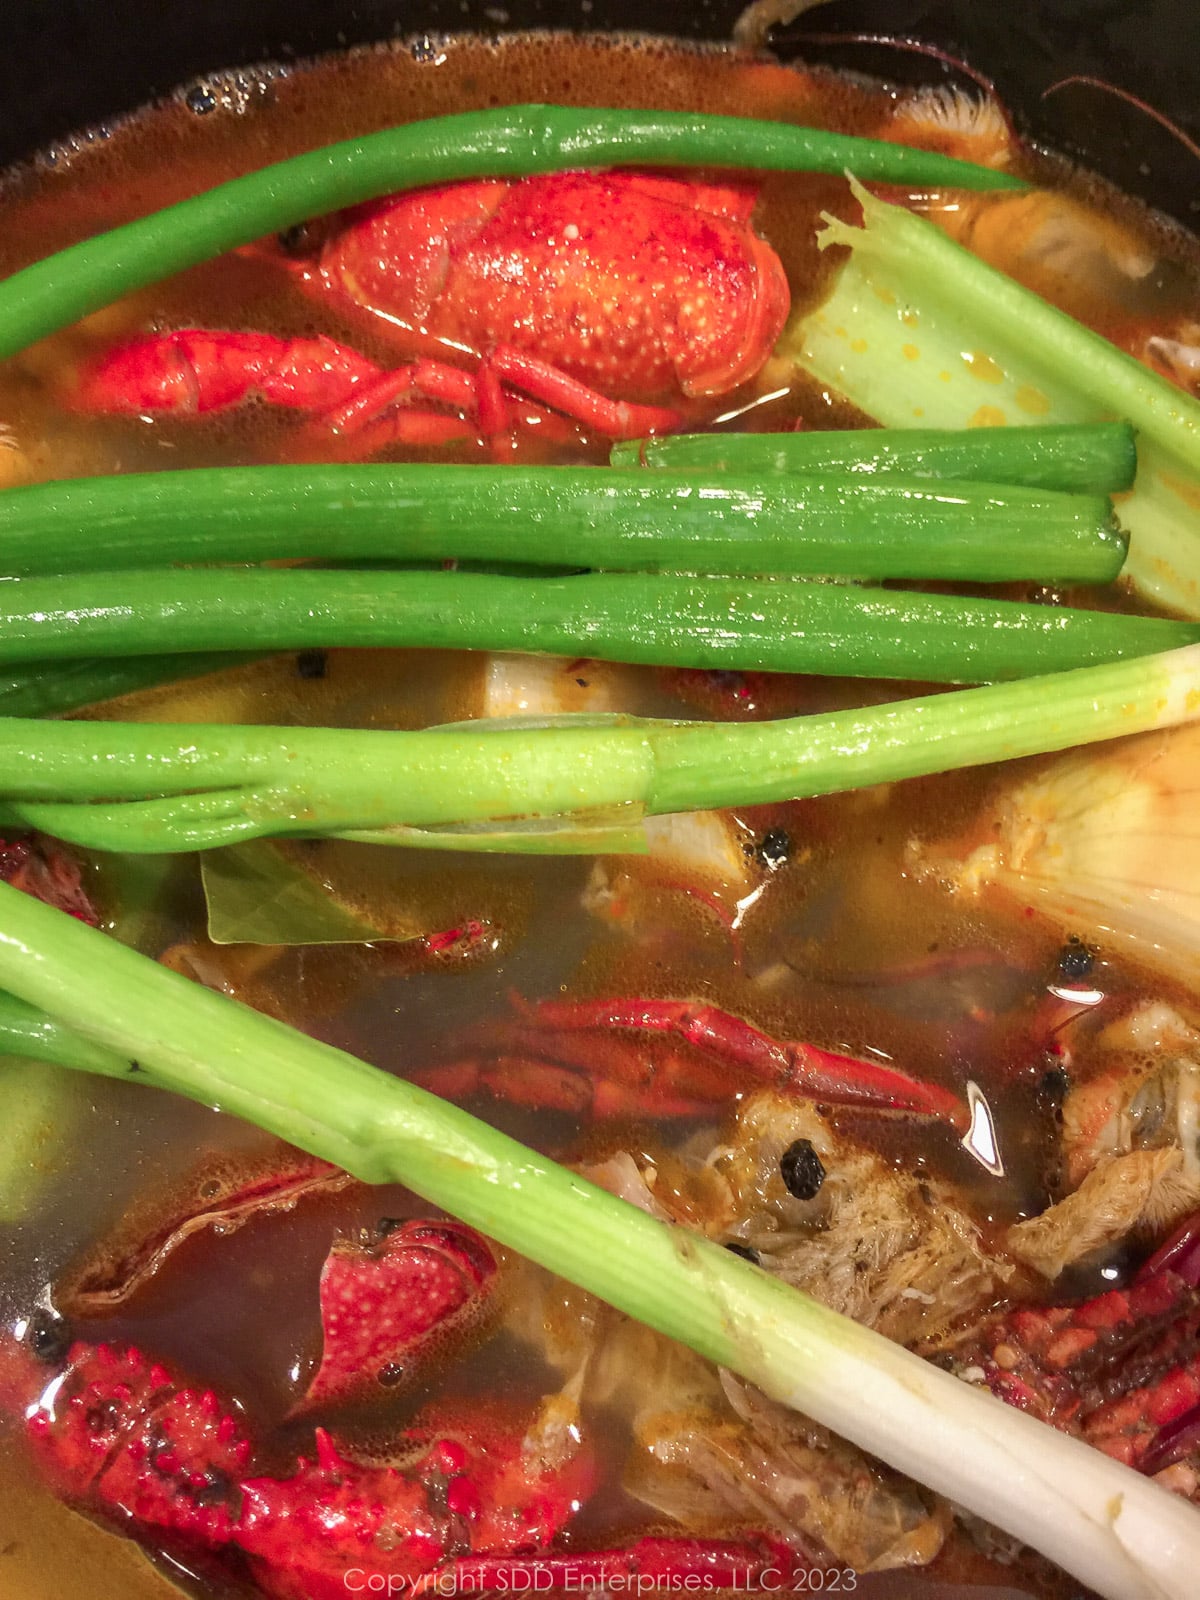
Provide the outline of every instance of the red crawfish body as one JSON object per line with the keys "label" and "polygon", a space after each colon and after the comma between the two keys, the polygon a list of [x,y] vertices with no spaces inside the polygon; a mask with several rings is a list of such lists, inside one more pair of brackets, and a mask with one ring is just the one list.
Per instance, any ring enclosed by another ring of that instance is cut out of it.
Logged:
{"label": "red crawfish body", "polygon": [[[594,1579],[614,1574],[700,1575],[744,1588],[795,1567],[796,1557],[772,1537],[732,1540],[649,1538],[622,1547],[579,1554],[556,1542],[598,1482],[597,1465],[573,1400],[553,1394],[538,1405],[484,1401],[429,1407],[368,1460],[317,1426],[312,1450],[283,1475],[270,1474],[238,1408],[131,1347],[76,1340],[53,1374],[31,1351],[59,1359],[62,1325],[35,1322],[28,1345],[0,1351],[0,1386],[7,1408],[20,1414],[39,1466],[58,1494],[145,1537],[246,1562],[263,1592],[277,1600],[340,1600],[362,1578],[392,1594],[434,1587],[545,1589],[570,1566]],[[323,1357],[305,1396],[288,1414],[289,1427],[318,1408],[376,1405],[403,1366],[419,1366],[433,1339],[445,1338],[486,1305],[498,1267],[487,1242],[467,1226],[447,1220],[382,1223],[371,1238],[336,1242],[320,1276]],[[279,1204],[280,1196],[259,1192],[260,1206]]]}
{"label": "red crawfish body", "polygon": [[1163,1473],[1169,1486],[1200,1499],[1200,1212],[1184,1222],[1125,1288],[1114,1289],[1075,1306],[1022,1307],[986,1323],[955,1356],[956,1364],[981,1377],[994,1394],[1061,1429],[1076,1434],[1119,1461],[1149,1474]]}
{"label": "red crawfish body", "polygon": [[316,420],[311,441],[340,436],[361,455],[393,443],[440,444],[459,437],[499,437],[525,421],[552,434],[563,416],[602,436],[631,437],[682,425],[680,403],[724,394],[755,377],[781,333],[791,301],[777,254],[749,225],[755,189],[634,173],[559,173],[517,180],[468,182],[408,193],[346,213],[312,262],[299,268],[302,288],[353,319],[369,314],[372,333],[417,361],[386,371],[345,344],[192,328],[138,339],[109,352],[79,375],[73,404],[87,411],[192,415],[225,409],[253,396],[310,413]]}
{"label": "red crawfish body", "polygon": [[789,308],[789,292],[778,257],[748,224],[756,193],[748,187],[703,185],[683,179],[619,172],[554,174],[509,182],[468,183],[406,195],[370,208],[323,248],[312,282],[339,300],[347,297],[392,324],[483,355],[498,345],[538,357],[569,377],[630,401],[649,403],[726,393],[754,375],[774,345]]}

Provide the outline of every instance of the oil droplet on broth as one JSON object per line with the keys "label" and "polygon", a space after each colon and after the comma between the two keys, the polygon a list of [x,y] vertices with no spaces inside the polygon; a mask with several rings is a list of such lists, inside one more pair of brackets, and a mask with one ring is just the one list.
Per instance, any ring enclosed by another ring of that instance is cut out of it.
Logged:
{"label": "oil droplet on broth", "polygon": [[980,406],[968,420],[967,426],[973,428],[979,427],[1002,426],[1007,425],[1007,416],[1001,408],[989,405]]}
{"label": "oil droplet on broth", "polygon": [[962,352],[962,359],[971,375],[982,382],[990,384],[1001,384],[1004,379],[1004,371],[993,358],[981,351]]}
{"label": "oil droplet on broth", "polygon": [[1033,385],[1025,384],[1018,388],[1014,397],[1016,405],[1023,411],[1031,415],[1040,416],[1048,413],[1051,405],[1049,398]]}

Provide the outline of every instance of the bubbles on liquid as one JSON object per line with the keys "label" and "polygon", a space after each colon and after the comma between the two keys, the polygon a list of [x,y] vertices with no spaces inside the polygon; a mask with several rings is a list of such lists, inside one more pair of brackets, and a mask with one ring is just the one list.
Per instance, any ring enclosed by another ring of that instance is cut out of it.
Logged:
{"label": "bubbles on liquid", "polygon": [[100,124],[56,142],[39,152],[35,158],[35,165],[56,170],[64,169],[70,165],[73,158],[94,145],[105,142],[112,137],[112,128],[107,124]]}
{"label": "bubbles on liquid", "polygon": [[182,88],[179,95],[187,109],[197,115],[203,116],[219,110],[242,116],[255,103],[266,103],[272,99],[274,83],[290,76],[290,67],[273,64],[249,70],[237,70],[213,75]]}
{"label": "bubbles on liquid", "polygon": [[442,36],[423,34],[412,40],[409,47],[412,59],[419,64],[439,65],[447,59],[446,45],[448,41]]}
{"label": "bubbles on liquid", "polygon": [[206,85],[197,85],[188,91],[185,97],[185,102],[189,110],[198,115],[204,115],[216,109],[218,104],[216,94]]}

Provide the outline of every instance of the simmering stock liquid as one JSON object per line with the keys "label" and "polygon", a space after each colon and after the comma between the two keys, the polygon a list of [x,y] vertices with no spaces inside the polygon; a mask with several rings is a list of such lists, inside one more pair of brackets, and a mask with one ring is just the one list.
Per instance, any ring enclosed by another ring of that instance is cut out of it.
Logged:
{"label": "simmering stock liquid", "polygon": [[[607,898],[596,875],[623,869],[578,859],[480,859],[322,844],[297,856],[384,934],[483,926],[471,949],[434,959],[403,943],[262,950],[208,944],[194,864],[180,868],[169,908],[143,922],[142,946],[201,979],[396,1072],[434,1058],[448,1031],[512,1015],[512,1000],[617,995],[703,998],[784,1037],[886,1059],[959,1088],[969,1076],[988,1094],[1007,1162],[1004,1178],[990,1178],[942,1129],[845,1112],[838,1123],[901,1168],[950,1178],[987,1234],[1045,1207],[1054,1132],[1035,1020],[1057,967],[1062,934],[991,906],[968,910],[907,870],[909,845],[967,823],[996,785],[996,774],[984,771],[741,814],[744,869],[701,893],[633,871]],[[311,146],[410,119],[525,100],[640,106],[774,117],[874,135],[894,106],[883,91],[846,80],[657,43],[534,37],[497,42],[424,40],[293,68],[212,79],[98,137],[75,141],[9,177],[0,212],[0,273],[69,243]],[[73,362],[131,332],[201,325],[342,338],[386,364],[397,358],[365,328],[294,294],[287,273],[244,252],[190,271],[46,342],[0,371],[0,412],[22,457],[0,455],[0,472],[42,477],[271,460],[296,426],[294,416],[257,405],[201,421],[79,418],[57,408],[54,385]],[[319,1338],[314,1283],[333,1234],[420,1209],[408,1195],[357,1190],[183,1246],[121,1314],[80,1333],[136,1342],[240,1401],[259,1437],[279,1422],[306,1376]],[[90,1080],[77,1086],[80,1115],[70,1136],[48,1141],[41,1203],[9,1229],[2,1307],[6,1325],[25,1315],[43,1288],[111,1244],[129,1207],[152,1216],[155,1195],[229,1181],[270,1145],[260,1134],[182,1101]],[[316,666],[288,657],[107,705],[99,717],[410,727],[479,714],[481,657],[340,652]],[[33,1487],[16,1443],[0,1459],[0,1595],[23,1600],[161,1596],[171,1587],[140,1552]],[[749,718],[893,699],[907,686],[814,679],[733,678],[621,669],[621,705],[640,713]],[[1142,283],[1138,303],[1116,301],[1044,268],[1025,279],[1101,330],[1120,337],[1175,311],[1195,289],[1186,247],[1117,197],[1093,191],[1083,197],[1137,231],[1148,253],[1177,263]],[[480,1098],[471,1108],[566,1160],[716,1144],[724,1108],[705,1125],[657,1123],[651,1102],[636,1120],[598,1126],[561,1111],[519,1110]],[[755,222],[785,260],[796,305],[818,296],[828,269],[812,243],[821,210],[853,214],[842,181],[808,176],[768,176]],[[963,1583],[991,1595],[1078,1593],[1034,1561],[995,1566],[957,1536],[930,1570],[859,1579],[867,1596],[952,1596]],[[503,1333],[406,1391],[390,1417],[400,1423],[432,1392],[478,1394],[498,1383],[535,1396],[557,1380]],[[864,419],[791,372],[771,369],[724,407],[738,427],[849,426]],[[626,1428],[617,1415],[604,1453],[613,1471],[578,1526],[588,1542],[612,1541],[656,1524],[618,1485]],[[1093,972],[1115,1012],[1145,984],[1101,951]],[[514,459],[604,460],[605,445],[583,442],[556,456],[535,439],[523,441]],[[233,1577],[190,1575],[160,1554],[163,1570],[198,1594],[240,1593]],[[103,862],[90,883],[105,910],[120,911],[120,874]],[[608,671],[574,664],[581,709]],[[277,1437],[281,1463],[306,1441],[293,1430]],[[1079,1276],[1066,1287],[1082,1295],[1114,1280]],[[1068,175],[1043,162],[1038,175],[1062,184]]]}

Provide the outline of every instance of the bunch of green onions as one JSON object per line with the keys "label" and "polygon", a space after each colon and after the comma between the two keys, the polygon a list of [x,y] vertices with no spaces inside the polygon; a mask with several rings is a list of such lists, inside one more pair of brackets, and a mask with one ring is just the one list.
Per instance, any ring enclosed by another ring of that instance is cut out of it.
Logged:
{"label": "bunch of green onions", "polygon": [[[663,572],[981,581],[1112,582],[1126,553],[1103,497],[1131,483],[1135,456],[1127,427],[1091,431],[883,442],[822,437],[801,445],[796,479],[761,473],[703,485],[687,472],[523,473],[519,482],[478,469],[256,469],[39,486],[0,497],[0,570],[12,575],[195,562],[289,559],[560,563],[642,574],[638,579],[549,589],[544,578],[475,574],[442,584],[417,575],[378,586],[376,613],[364,615],[364,584],[349,574],[331,575],[315,608],[301,578],[191,575],[79,589],[62,582],[7,590],[0,616],[0,659],[23,669],[0,703],[10,710],[67,709],[87,692],[87,662],[97,662],[96,688],[152,682],[175,668],[132,656],[380,643],[550,650],[649,662],[978,682],[1111,660],[1186,643],[1193,636],[1120,618],[1049,616],[1004,602],[888,598],[887,594],[672,582]],[[1022,188],[1012,176],[892,143],[749,119],[520,106],[396,128],[282,162],[59,253],[0,283],[0,357],[130,291],[271,232],[385,193],[476,176],[513,176],[604,161],[843,172],[900,185]]]}
{"label": "bunch of green onions", "polygon": [[[975,682],[1053,671],[1176,647],[1200,638],[1193,626],[1092,611],[864,588],[858,579],[1111,583],[1127,550],[1105,497],[1131,483],[1136,459],[1131,429],[1119,424],[970,435],[934,431],[909,438],[878,432],[793,436],[794,473],[646,472],[637,467],[512,469],[389,465],[212,469],[39,484],[0,495],[0,569],[15,578],[0,598],[0,664],[21,668],[23,679],[0,691],[0,710],[62,709],[178,672],[181,651],[201,655],[343,646],[394,646],[536,651],[649,664]],[[398,571],[231,570],[216,564],[308,559],[401,564]],[[508,563],[508,571],[414,571],[414,563]],[[554,576],[565,556],[591,576]],[[857,580],[846,585],[792,580],[829,575]]]}
{"label": "bunch of green onions", "polygon": [[[381,643],[542,650],[645,662],[982,682],[1120,659],[1191,642],[1192,633],[1134,619],[852,589],[832,592],[809,585],[713,585],[712,575],[1110,583],[1126,552],[1104,496],[1130,487],[1136,462],[1129,428],[1083,430],[1013,430],[976,438],[930,434],[902,442],[820,435],[789,446],[789,477],[769,468],[701,484],[687,471],[643,473],[629,463],[658,457],[618,451],[611,473],[529,472],[514,481],[479,469],[255,469],[38,486],[0,497],[0,572],[56,574],[55,582],[8,588],[0,615],[0,659],[22,669],[0,702],[8,710],[67,709],[87,692],[91,662],[97,688],[152,682],[175,670],[171,654]],[[896,144],[747,119],[552,107],[516,107],[398,127],[279,163],[59,253],[0,283],[0,357],[137,288],[267,234],[382,194],[475,176],[515,176],[602,161],[841,172],[895,184],[986,189],[1023,187],[1011,176]],[[555,587],[542,576],[409,574],[371,585],[343,572],[314,583],[290,574],[151,576],[72,588],[60,575],[71,569],[156,567],[171,562],[296,560],[497,561],[603,568],[605,578]],[[666,573],[706,574],[685,584]]]}

